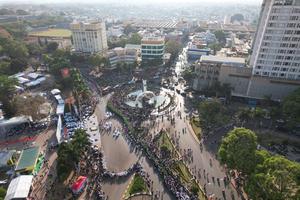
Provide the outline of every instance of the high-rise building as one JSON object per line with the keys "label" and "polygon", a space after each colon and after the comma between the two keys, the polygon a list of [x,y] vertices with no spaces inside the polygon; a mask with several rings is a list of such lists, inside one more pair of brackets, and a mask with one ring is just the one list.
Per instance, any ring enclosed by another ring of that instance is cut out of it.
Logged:
{"label": "high-rise building", "polygon": [[271,79],[289,80],[300,81],[300,0],[264,0],[262,6],[259,22],[253,46],[253,51],[250,62],[250,66],[253,67],[253,77],[267,77]]}
{"label": "high-rise building", "polygon": [[70,25],[70,27],[72,32],[73,42],[74,47],[76,52],[91,53],[101,53],[105,52],[108,48],[105,23],[103,22],[75,22]]}
{"label": "high-rise building", "polygon": [[161,60],[163,59],[165,42],[163,37],[160,37],[153,36],[149,37],[144,37],[141,41],[141,52],[142,60],[143,62],[149,60]]}

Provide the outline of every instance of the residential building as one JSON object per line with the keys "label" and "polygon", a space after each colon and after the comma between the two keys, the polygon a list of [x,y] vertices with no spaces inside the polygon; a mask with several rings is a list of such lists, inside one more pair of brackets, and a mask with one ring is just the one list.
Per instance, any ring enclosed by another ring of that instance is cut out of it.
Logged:
{"label": "residential building", "polygon": [[122,36],[123,34],[124,36],[124,28],[120,26],[113,26],[109,28],[108,29],[108,36],[113,37],[118,37],[118,38]]}
{"label": "residential building", "polygon": [[189,61],[195,61],[201,58],[201,56],[205,55],[209,55],[211,51],[207,46],[207,43],[204,41],[193,41],[188,43],[187,56]]}
{"label": "residential building", "polygon": [[108,49],[106,31],[105,23],[103,22],[73,22],[70,26],[72,32],[73,42],[74,47],[76,52],[89,53],[103,53]]}
{"label": "residential building", "polygon": [[116,66],[118,62],[119,63],[123,63],[132,64],[137,61],[138,57],[138,50],[137,50],[134,48],[127,48],[117,47],[109,51],[108,52],[108,56],[110,63],[111,66]]}
{"label": "residential building", "polygon": [[250,65],[253,69],[252,75],[247,91],[247,97],[263,98],[263,96],[269,95],[274,99],[278,100],[281,99],[300,86],[300,0],[264,0],[262,6],[257,31],[253,44],[252,55],[250,61]]}
{"label": "residential building", "polygon": [[25,37],[24,41],[29,44],[31,43],[43,45],[47,44],[51,42],[55,42],[58,44],[58,48],[64,49],[68,48],[72,46],[71,37],[72,34],[70,30],[66,29],[42,29],[42,30],[30,32],[26,38]]}
{"label": "residential building", "polygon": [[250,62],[250,66],[253,67],[253,75],[258,76],[294,80],[300,80],[300,0],[264,0],[261,11],[259,23],[253,47],[253,53]]}
{"label": "residential building", "polygon": [[[197,63],[196,62],[195,69],[195,73],[197,74],[197,78],[194,80],[193,87],[196,90],[201,90],[206,88],[212,85],[214,82],[219,81],[220,75],[222,68],[227,67],[232,68],[238,68],[240,69],[245,68],[245,59],[241,58],[226,57],[216,56],[211,56],[213,55],[207,56],[203,55]],[[224,79],[226,78],[222,78],[222,80]],[[225,71],[227,70],[222,70]]]}
{"label": "residential building", "polygon": [[163,58],[165,46],[165,41],[164,37],[154,36],[149,36],[147,37],[143,37],[143,39],[141,41],[141,51],[142,61],[155,60],[162,60]]}

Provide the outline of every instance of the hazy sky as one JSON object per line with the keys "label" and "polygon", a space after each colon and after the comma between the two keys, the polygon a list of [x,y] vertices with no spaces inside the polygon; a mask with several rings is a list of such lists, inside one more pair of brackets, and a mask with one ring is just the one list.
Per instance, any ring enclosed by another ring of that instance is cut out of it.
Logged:
{"label": "hazy sky", "polygon": [[74,2],[83,3],[123,3],[130,4],[128,3],[139,4],[147,4],[168,3],[173,3],[171,4],[178,3],[207,3],[205,2],[214,3],[220,3],[224,4],[229,3],[248,4],[252,4],[256,5],[261,4],[262,0],[83,0],[33,0],[0,0],[1,3],[42,3],[40,4],[47,3],[76,3]]}

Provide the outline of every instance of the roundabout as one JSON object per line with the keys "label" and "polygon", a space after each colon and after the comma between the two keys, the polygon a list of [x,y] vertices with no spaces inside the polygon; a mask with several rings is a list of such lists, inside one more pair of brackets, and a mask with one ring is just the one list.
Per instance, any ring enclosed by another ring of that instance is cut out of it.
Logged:
{"label": "roundabout", "polygon": [[142,89],[131,91],[128,95],[124,97],[125,101],[124,99],[125,104],[131,108],[146,109],[151,109],[151,115],[153,116],[166,114],[166,111],[170,111],[170,108],[176,106],[175,104],[175,100],[176,96],[175,93],[169,90],[163,88],[155,89],[156,91],[155,92],[148,90],[147,89],[147,81],[143,79],[143,85]]}

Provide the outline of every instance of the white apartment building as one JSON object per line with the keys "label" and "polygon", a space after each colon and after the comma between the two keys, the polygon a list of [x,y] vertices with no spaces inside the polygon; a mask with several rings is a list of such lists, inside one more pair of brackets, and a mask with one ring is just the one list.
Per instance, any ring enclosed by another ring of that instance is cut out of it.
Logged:
{"label": "white apartment building", "polygon": [[72,32],[73,42],[74,47],[76,52],[91,53],[101,53],[105,52],[108,48],[105,23],[103,22],[73,22],[70,26]]}
{"label": "white apartment building", "polygon": [[262,6],[259,22],[253,46],[253,52],[250,61],[250,67],[253,67],[253,75],[259,77],[266,77],[285,80],[300,80],[300,0],[264,0]]}

